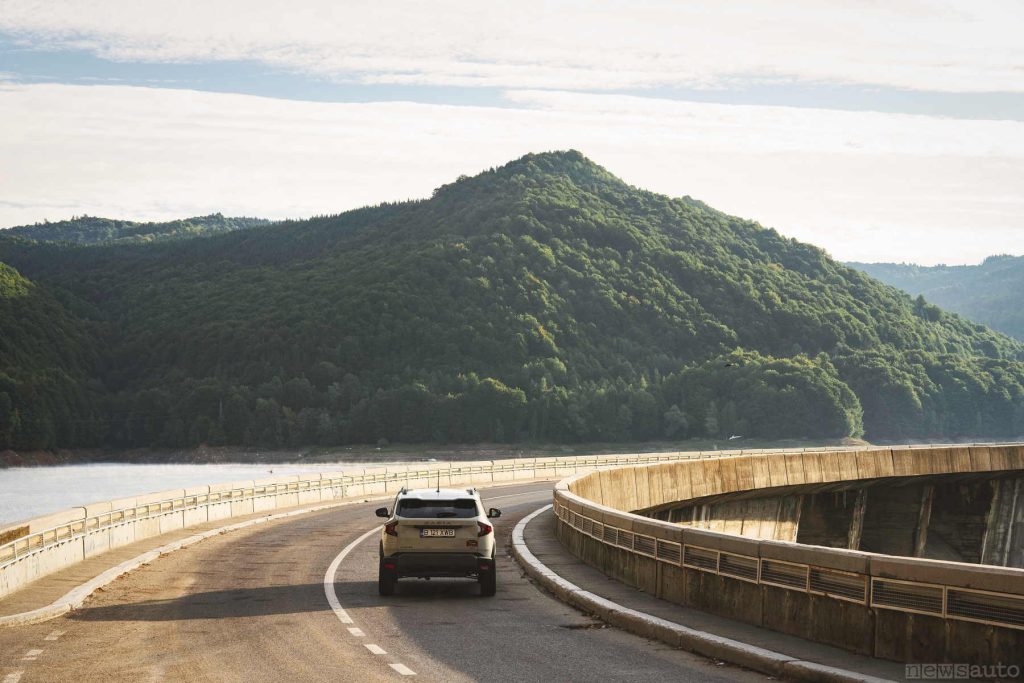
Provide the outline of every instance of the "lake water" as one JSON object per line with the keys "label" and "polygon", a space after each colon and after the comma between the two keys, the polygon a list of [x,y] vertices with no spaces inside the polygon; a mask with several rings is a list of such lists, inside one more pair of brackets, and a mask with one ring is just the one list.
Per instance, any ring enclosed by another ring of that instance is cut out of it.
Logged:
{"label": "lake water", "polygon": [[233,481],[240,481],[277,476],[323,473],[366,466],[395,465],[403,463],[350,463],[286,464],[91,464],[0,469],[0,526],[84,504],[172,489]]}

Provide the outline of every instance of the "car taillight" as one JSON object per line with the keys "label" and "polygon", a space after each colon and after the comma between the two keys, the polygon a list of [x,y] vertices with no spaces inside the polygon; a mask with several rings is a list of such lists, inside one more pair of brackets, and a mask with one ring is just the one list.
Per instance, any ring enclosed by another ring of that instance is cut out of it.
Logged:
{"label": "car taillight", "polygon": [[384,530],[387,535],[396,536],[398,535],[396,529],[398,521],[393,521],[388,523],[384,526]]}
{"label": "car taillight", "polygon": [[482,522],[478,522],[479,530],[478,536],[484,536],[490,534],[494,528],[490,525]]}

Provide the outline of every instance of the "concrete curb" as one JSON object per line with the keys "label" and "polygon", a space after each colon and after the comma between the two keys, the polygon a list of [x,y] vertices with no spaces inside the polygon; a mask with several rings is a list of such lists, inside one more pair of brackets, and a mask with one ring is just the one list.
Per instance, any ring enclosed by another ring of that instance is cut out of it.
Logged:
{"label": "concrete curb", "polygon": [[881,683],[887,680],[799,659],[773,651],[697,630],[623,606],[583,589],[562,578],[540,561],[527,547],[524,536],[526,527],[532,520],[553,506],[546,505],[522,519],[512,531],[512,554],[528,575],[561,600],[595,616],[612,625],[640,636],[661,641],[671,646],[771,675],[802,681],[833,683]]}
{"label": "concrete curb", "polygon": [[19,626],[44,622],[60,616],[80,607],[89,596],[99,589],[109,584],[118,578],[165,555],[190,546],[212,537],[264,523],[294,516],[307,514],[328,509],[367,502],[392,499],[393,495],[354,500],[347,500],[273,514],[213,529],[181,539],[146,552],[113,567],[73,589],[49,605],[31,611],[0,617],[0,628]]}

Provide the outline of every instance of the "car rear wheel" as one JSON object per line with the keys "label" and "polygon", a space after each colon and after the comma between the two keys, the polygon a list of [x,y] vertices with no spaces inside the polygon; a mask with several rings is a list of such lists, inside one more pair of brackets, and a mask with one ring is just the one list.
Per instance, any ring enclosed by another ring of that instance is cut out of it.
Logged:
{"label": "car rear wheel", "polygon": [[397,581],[397,573],[395,569],[386,568],[382,561],[379,567],[378,589],[381,596],[389,596],[394,595]]}

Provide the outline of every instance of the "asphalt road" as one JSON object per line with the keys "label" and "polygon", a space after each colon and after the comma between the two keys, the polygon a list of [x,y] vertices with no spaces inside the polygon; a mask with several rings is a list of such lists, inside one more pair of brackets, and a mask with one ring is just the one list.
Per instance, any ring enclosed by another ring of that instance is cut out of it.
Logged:
{"label": "asphalt road", "polygon": [[403,679],[449,681],[569,681],[764,680],[763,676],[717,663],[607,627],[561,603],[528,581],[506,552],[515,522],[550,500],[551,483],[485,489],[484,503],[504,510],[496,528],[501,544],[497,596],[481,598],[475,581],[450,579],[402,580],[394,597],[377,596],[377,534],[353,546],[338,566],[334,587],[346,624],[328,603],[324,576],[335,557],[379,523],[372,511],[381,503],[358,504],[289,519],[218,537],[161,559],[122,578],[91,598],[82,609],[47,623],[0,631],[0,682],[69,681],[394,681]]}

